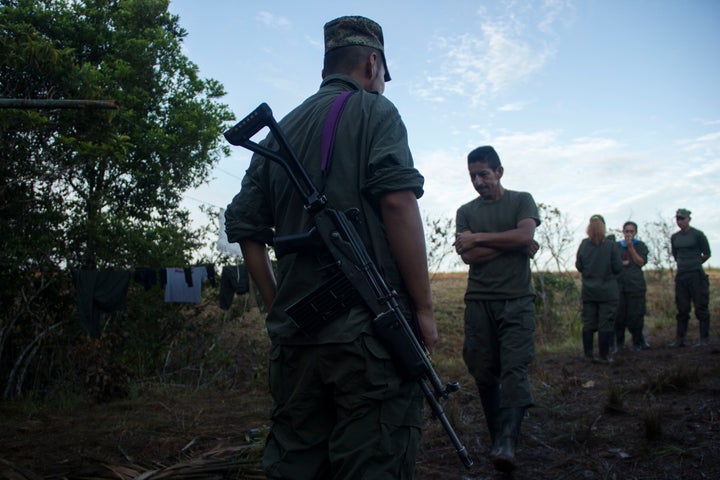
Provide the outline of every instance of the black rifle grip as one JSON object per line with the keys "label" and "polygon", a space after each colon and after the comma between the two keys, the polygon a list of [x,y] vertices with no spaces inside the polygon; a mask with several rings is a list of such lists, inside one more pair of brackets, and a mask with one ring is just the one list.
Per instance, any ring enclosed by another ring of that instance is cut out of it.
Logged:
{"label": "black rifle grip", "polygon": [[234,126],[224,132],[224,136],[232,145],[239,146],[251,138],[263,128],[270,125],[273,120],[273,115],[271,110],[267,103],[262,103],[252,112]]}

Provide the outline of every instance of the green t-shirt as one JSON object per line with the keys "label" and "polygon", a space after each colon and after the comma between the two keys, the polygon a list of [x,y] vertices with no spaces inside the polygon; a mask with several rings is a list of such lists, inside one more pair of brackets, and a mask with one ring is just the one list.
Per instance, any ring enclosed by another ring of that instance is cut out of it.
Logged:
{"label": "green t-shirt", "polygon": [[[407,295],[396,264],[391,255],[379,212],[379,199],[386,193],[411,189],[418,198],[422,195],[424,179],[414,167],[404,124],[395,106],[381,94],[364,92],[358,83],[345,75],[330,75],[324,79],[319,90],[279,122],[289,142],[317,188],[322,189],[321,166],[321,138],[324,123],[333,100],[343,91],[358,90],[347,102],[337,129],[325,192],[331,207],[341,211],[356,208],[360,209],[358,232],[370,254],[389,285],[399,292],[401,306],[407,308]],[[236,242],[247,238],[271,244],[274,236],[304,233],[312,227],[312,220],[303,207],[303,198],[296,190],[281,166],[255,154],[242,182],[241,190],[228,207],[226,213],[226,229],[229,241]],[[275,299],[266,321],[271,340],[277,344],[310,344],[350,342],[363,333],[372,333],[372,317],[367,307],[359,306],[337,317],[312,338],[302,334],[284,310],[304,298],[326,279],[327,271],[320,269],[331,260],[319,251],[286,255],[278,260],[278,287]],[[270,136],[260,143],[274,150],[277,146]]]}
{"label": "green t-shirt", "polygon": [[576,267],[582,277],[582,300],[590,302],[603,302],[617,300],[619,296],[617,277],[623,267],[619,249],[614,239],[607,238],[599,245],[592,242],[589,238],[585,238],[581,243],[576,256]]}
{"label": "green t-shirt", "polygon": [[711,253],[708,240],[704,233],[697,229],[691,227],[686,231],[678,231],[671,236],[671,240],[672,256],[676,259],[678,272],[682,272],[698,270],[702,270],[701,255],[710,255]]}
{"label": "green t-shirt", "polygon": [[[642,268],[633,262],[624,241],[617,242],[620,250],[621,260],[629,260],[629,264],[623,267],[618,278],[619,287],[621,292],[630,293],[640,293],[646,291],[646,284]],[[635,239],[633,245],[637,253],[647,262],[649,251],[645,243],[639,240]]]}
{"label": "green t-shirt", "polygon": [[[502,300],[522,297],[535,294],[532,283],[529,257],[526,253],[508,251],[489,262],[481,264],[473,264],[469,266],[468,282],[465,298],[469,300]],[[515,229],[520,221],[529,218],[535,219],[536,225],[540,224],[538,209],[530,193],[506,190],[501,198],[494,202],[486,202],[479,197],[460,207],[456,214],[456,233],[470,231],[474,233],[481,232],[502,232]]]}

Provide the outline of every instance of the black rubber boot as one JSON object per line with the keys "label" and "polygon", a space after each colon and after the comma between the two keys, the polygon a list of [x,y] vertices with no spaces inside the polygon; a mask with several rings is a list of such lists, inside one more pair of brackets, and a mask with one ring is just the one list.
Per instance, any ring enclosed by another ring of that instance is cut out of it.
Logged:
{"label": "black rubber boot", "polygon": [[593,359],[594,341],[594,332],[590,330],[582,330],[582,339],[585,358],[586,357],[591,360]]}
{"label": "black rubber boot", "polygon": [[676,332],[676,340],[668,346],[672,347],[685,347],[685,339],[688,328],[689,318],[684,318],[682,319],[677,319]]}
{"label": "black rubber boot", "polygon": [[479,389],[480,398],[487,424],[491,442],[491,445],[494,445],[497,434],[500,428],[500,411],[499,386],[496,386],[490,389]]}
{"label": "black rubber boot", "polygon": [[599,363],[612,363],[613,361],[609,353],[610,345],[613,340],[614,332],[610,331],[611,332],[599,332],[598,336],[599,338],[598,345],[599,343]]}
{"label": "black rubber boot", "polygon": [[611,352],[616,353],[623,349],[625,341],[625,328],[621,329],[616,329],[614,333],[614,345],[611,345]]}
{"label": "black rubber boot", "polygon": [[645,339],[641,329],[637,329],[632,331],[633,343],[633,350],[638,351],[651,348]]}
{"label": "black rubber boot", "polygon": [[511,472],[518,466],[515,457],[515,452],[521,424],[524,417],[525,411],[525,407],[516,407],[514,408],[506,408],[500,410],[501,428],[499,435],[491,451],[490,456],[493,465],[496,470],[504,472]]}
{"label": "black rubber boot", "polygon": [[698,344],[701,345],[707,345],[709,342],[709,318],[704,318],[706,319],[699,320],[699,331],[700,337]]}

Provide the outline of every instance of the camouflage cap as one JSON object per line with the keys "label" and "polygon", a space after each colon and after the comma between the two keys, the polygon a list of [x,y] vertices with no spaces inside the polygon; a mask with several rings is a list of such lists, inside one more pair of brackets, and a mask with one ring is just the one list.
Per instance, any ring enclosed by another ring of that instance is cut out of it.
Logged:
{"label": "camouflage cap", "polygon": [[380,50],[385,67],[385,81],[390,81],[391,79],[384,53],[384,40],[381,26],[374,21],[368,18],[360,16],[343,16],[327,22],[324,27],[325,54],[338,48],[355,45],[367,46]]}
{"label": "camouflage cap", "polygon": [[679,208],[676,213],[676,217],[683,218],[689,218],[691,214],[691,211],[687,209],[683,208]]}

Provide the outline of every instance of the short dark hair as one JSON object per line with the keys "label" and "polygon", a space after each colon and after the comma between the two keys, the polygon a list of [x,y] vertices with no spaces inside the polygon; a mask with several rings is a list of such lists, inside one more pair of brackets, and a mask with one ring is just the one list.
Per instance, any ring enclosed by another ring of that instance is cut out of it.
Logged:
{"label": "short dark hair", "polygon": [[624,230],[628,225],[633,225],[637,234],[638,229],[638,225],[635,222],[631,221],[626,221],[623,225],[622,229]]}
{"label": "short dark hair", "polygon": [[361,45],[352,45],[349,46],[337,48],[325,54],[323,65],[323,71],[325,75],[338,74],[351,74],[361,62],[365,61],[366,58],[373,53],[377,53],[378,57],[382,62],[384,58],[380,51],[375,48]]}
{"label": "short dark hair", "polygon": [[482,146],[475,149],[469,153],[467,158],[468,164],[472,163],[481,162],[485,163],[493,170],[497,170],[501,166],[501,162],[499,156],[492,146]]}

